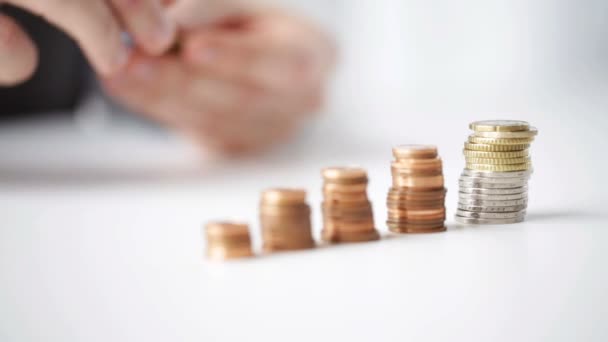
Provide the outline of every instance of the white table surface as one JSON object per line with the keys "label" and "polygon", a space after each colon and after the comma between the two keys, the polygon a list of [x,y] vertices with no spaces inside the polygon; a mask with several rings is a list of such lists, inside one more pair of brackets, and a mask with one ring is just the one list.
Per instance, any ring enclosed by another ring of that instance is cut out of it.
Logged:
{"label": "white table surface", "polygon": [[[413,142],[428,134],[428,141],[438,143],[445,163],[449,231],[441,234],[389,237],[385,225],[384,198],[390,182],[390,139],[361,140],[320,133],[297,146],[257,160],[227,162],[220,164],[201,163],[188,145],[165,136],[118,131],[106,136],[80,136],[63,124],[8,126],[0,131],[0,341],[251,341],[608,341],[608,216],[606,208],[605,119],[579,124],[576,116],[532,117],[541,132],[534,148],[535,173],[531,181],[529,212],[526,223],[502,226],[463,227],[453,222],[458,178],[463,162],[459,151],[466,136],[467,118],[450,119],[447,115],[430,120],[446,120],[441,132],[409,130],[405,142]],[[368,168],[371,180],[369,194],[374,204],[377,226],[385,236],[380,242],[318,248],[311,251],[267,256],[219,265],[204,260],[201,227],[206,220],[232,218],[251,222],[257,249],[260,244],[256,208],[260,190],[273,186],[300,186],[309,189],[317,238],[319,234],[320,167],[340,163],[358,164]]]}

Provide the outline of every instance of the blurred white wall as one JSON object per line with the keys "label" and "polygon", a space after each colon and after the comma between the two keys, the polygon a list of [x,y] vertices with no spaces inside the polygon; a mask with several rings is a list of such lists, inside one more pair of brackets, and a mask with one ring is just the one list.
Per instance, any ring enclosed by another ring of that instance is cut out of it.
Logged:
{"label": "blurred white wall", "polygon": [[605,107],[608,81],[608,1],[600,0],[565,1],[559,0],[467,0],[459,1],[437,0],[369,0],[335,1],[287,0],[287,4],[315,17],[336,33],[342,56],[333,92],[330,115],[324,118],[327,130],[339,127],[360,137],[362,131],[382,131],[381,138],[392,142],[406,135],[414,139],[428,133],[428,129],[414,130],[416,126],[441,122],[445,125],[459,125],[466,129],[466,120],[493,117],[518,117],[524,119],[561,118],[566,107],[575,107],[577,116],[583,111],[587,118],[607,123],[601,110]]}

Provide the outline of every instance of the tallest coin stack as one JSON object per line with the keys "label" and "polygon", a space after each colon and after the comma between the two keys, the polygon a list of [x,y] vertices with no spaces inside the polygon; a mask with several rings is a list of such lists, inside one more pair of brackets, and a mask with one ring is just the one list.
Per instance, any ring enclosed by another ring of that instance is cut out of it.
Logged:
{"label": "tallest coin stack", "polygon": [[502,224],[522,222],[525,217],[528,201],[528,181],[532,172],[531,160],[529,150],[530,146],[538,132],[525,121],[496,120],[470,123],[470,127],[473,133],[465,144],[464,154],[466,161],[466,167],[459,180],[459,199],[456,217],[457,222],[468,224]]}

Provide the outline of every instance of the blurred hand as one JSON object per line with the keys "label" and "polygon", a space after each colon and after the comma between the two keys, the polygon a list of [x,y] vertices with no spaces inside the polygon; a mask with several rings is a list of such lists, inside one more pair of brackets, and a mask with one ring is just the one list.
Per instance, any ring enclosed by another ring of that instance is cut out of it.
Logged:
{"label": "blurred hand", "polygon": [[235,154],[257,151],[289,138],[321,104],[326,79],[333,63],[334,51],[328,39],[307,22],[279,11],[267,10],[230,16],[210,24],[188,29],[182,33],[180,54],[154,57],[138,54],[133,58],[125,74],[104,80],[107,90],[134,111],[139,112],[175,128],[192,137],[204,147]]}
{"label": "blurred hand", "polygon": [[[121,35],[123,28],[130,33],[139,47],[148,54],[157,55],[162,53],[172,45],[175,34],[175,25],[168,18],[163,8],[163,3],[173,2],[164,0],[18,0],[3,1],[30,11],[43,17],[73,37],[81,47],[97,71],[104,75],[112,74],[126,65],[129,58],[129,48],[123,41]],[[37,65],[37,53],[34,45],[25,32],[8,16],[0,15],[0,84],[11,85],[21,82],[30,77]]]}

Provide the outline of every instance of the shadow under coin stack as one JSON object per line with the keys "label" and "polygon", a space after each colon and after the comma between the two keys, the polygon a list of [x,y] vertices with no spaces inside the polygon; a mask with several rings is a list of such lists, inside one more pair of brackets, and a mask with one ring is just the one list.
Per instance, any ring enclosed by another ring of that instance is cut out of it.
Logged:
{"label": "shadow under coin stack", "polygon": [[367,172],[361,168],[335,167],[322,170],[322,175],[324,180],[323,189],[324,200],[322,207],[324,226],[322,233],[323,241],[334,243],[347,242],[360,242],[378,240],[379,236],[374,224],[372,207],[367,195],[367,187],[368,181]]}
{"label": "shadow under coin stack", "polygon": [[460,191],[456,221],[465,224],[505,224],[516,223],[524,221],[528,202],[528,181],[532,172],[531,160],[529,151],[530,145],[537,134],[537,130],[524,121],[496,120],[475,122],[469,125],[474,133],[470,135],[465,145],[464,153],[466,161],[466,167],[459,180]]}
{"label": "shadow under coin stack", "polygon": [[310,215],[311,211],[309,206],[306,202],[306,191],[298,189],[272,189],[263,192],[260,205],[260,213],[261,229],[263,244],[263,250],[267,252],[307,249],[315,247],[315,245],[312,235]]}
{"label": "shadow under coin stack", "polygon": [[205,234],[207,242],[207,257],[212,260],[222,260],[240,258],[253,256],[251,245],[251,241],[248,224],[225,222],[210,222],[205,227]]}
{"label": "shadow under coin stack", "polygon": [[436,146],[414,145],[403,145],[393,148],[394,160],[391,165],[393,184],[389,191],[387,198],[388,216],[387,224],[391,232],[400,233],[424,233],[441,232],[446,230],[445,223],[446,214],[445,205],[445,196],[447,191],[444,186],[444,182],[441,159],[439,159]]}

